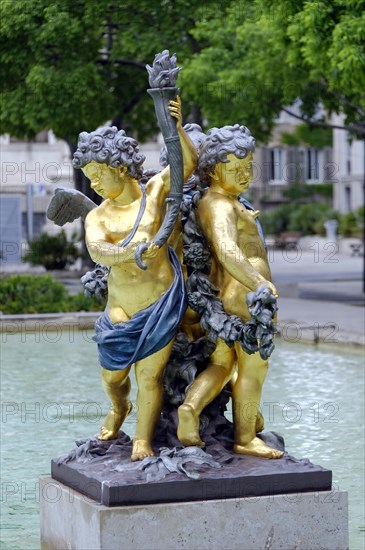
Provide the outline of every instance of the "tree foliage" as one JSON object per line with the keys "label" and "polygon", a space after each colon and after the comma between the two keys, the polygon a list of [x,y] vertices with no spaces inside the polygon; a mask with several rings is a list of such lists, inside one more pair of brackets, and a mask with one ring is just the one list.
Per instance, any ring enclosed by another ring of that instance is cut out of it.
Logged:
{"label": "tree foliage", "polygon": [[188,30],[194,23],[194,19],[189,20],[193,11],[194,2],[180,0],[173,3],[141,0],[137,3],[129,0],[114,2],[107,0],[90,1],[86,0],[11,0],[1,0],[2,14],[0,36],[2,69],[1,75],[2,107],[0,119],[6,132],[19,137],[33,137],[41,129],[52,128],[56,135],[74,145],[80,130],[90,131],[109,121],[134,133],[141,139],[157,132],[153,102],[146,93],[148,83],[145,63],[152,63],[155,53],[165,48],[177,51],[180,62],[191,56],[195,43]]}
{"label": "tree foliage", "polygon": [[35,239],[29,242],[29,250],[24,256],[23,260],[29,262],[33,265],[42,265],[49,270],[64,269],[66,265],[72,264],[82,255],[76,245],[77,234],[74,233],[69,241],[66,234],[63,229],[56,235],[50,235],[46,233],[42,233]]}
{"label": "tree foliage", "polygon": [[321,103],[327,113],[335,112],[344,114],[346,127],[355,133],[364,134],[365,106],[365,21],[364,2],[360,0],[249,0],[233,2],[217,17],[211,8],[209,17],[199,21],[192,33],[204,45],[198,55],[194,56],[184,73],[184,86],[193,98],[202,97],[202,108],[211,125],[243,120],[259,139],[266,139],[273,126],[274,117],[300,99],[301,119],[320,125],[326,113],[318,109]]}
{"label": "tree foliage", "polygon": [[325,235],[324,223],[330,219],[338,219],[339,214],[332,209],[329,205],[320,202],[316,203],[293,203],[284,204],[275,209],[264,212],[260,217],[261,222],[267,235],[279,235],[283,232],[299,232],[305,235],[320,234]]}
{"label": "tree foliage", "polygon": [[339,219],[339,232],[342,236],[347,237],[353,237],[362,238],[364,233],[364,205],[355,210],[344,214],[340,214]]}
{"label": "tree foliage", "polygon": [[307,124],[300,124],[294,127],[293,132],[283,132],[280,139],[282,143],[291,146],[297,146],[304,145],[321,149],[325,147],[330,147],[332,144],[332,132],[330,128],[319,128],[311,126]]}
{"label": "tree foliage", "polygon": [[183,88],[185,114],[199,122],[202,116],[207,126],[229,124],[239,121],[247,125],[258,139],[265,140],[271,132],[275,118],[283,108],[300,99],[303,119],[318,122],[318,102],[322,103],[326,110],[345,113],[347,126],[354,131],[361,132],[365,108],[364,31],[365,25],[364,0],[214,0],[201,4],[192,0],[140,0],[136,3],[129,0],[26,0],[1,0],[0,54],[1,64],[1,121],[3,130],[17,137],[32,137],[43,128],[52,128],[58,137],[67,140],[72,150],[80,130],[90,131],[109,121],[134,133],[140,140],[156,132],[156,123],[151,98],[146,94],[147,78],[144,65],[152,61],[155,53],[167,48],[176,53],[183,68],[179,81]]}
{"label": "tree foliage", "polygon": [[[16,137],[32,139],[41,130],[51,128],[59,139],[63,139],[69,144],[71,157],[76,147],[78,135],[81,131],[91,131],[101,125],[111,123],[142,140],[156,133],[158,129],[152,101],[146,92],[148,81],[145,65],[152,62],[156,53],[166,48],[176,52],[181,64],[198,48],[189,30],[194,26],[194,13],[200,9],[193,0],[160,1],[141,0],[137,3],[130,0],[25,0],[0,0],[1,11],[0,28],[0,121],[3,131]],[[80,170],[74,170],[75,186],[96,202],[100,202]],[[199,109],[185,100],[185,110],[195,111],[195,119],[200,120]]]}

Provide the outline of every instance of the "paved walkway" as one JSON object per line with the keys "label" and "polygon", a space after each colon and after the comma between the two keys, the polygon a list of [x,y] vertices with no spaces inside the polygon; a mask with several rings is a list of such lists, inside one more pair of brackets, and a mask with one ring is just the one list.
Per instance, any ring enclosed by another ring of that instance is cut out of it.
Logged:
{"label": "paved walkway", "polygon": [[[279,292],[279,329],[282,337],[290,341],[302,341],[361,345],[365,345],[365,337],[364,294],[362,290],[363,258],[336,253],[330,247],[322,251],[314,246],[311,251],[295,250],[270,250],[269,255],[273,278]],[[39,316],[39,322],[50,323],[54,320],[63,324],[90,326],[97,314],[67,314]],[[7,316],[0,316],[0,326],[8,322],[9,330],[15,330],[15,323],[29,329],[38,320],[29,316],[18,316],[11,319]],[[71,291],[78,292],[81,288],[79,281],[79,274],[66,272],[57,276],[62,280]],[[7,266],[6,272],[12,272],[11,266]],[[13,329],[11,329],[9,323],[13,323]]]}
{"label": "paved walkway", "polygon": [[279,327],[284,338],[293,341],[298,340],[316,342],[365,345],[365,336],[364,297],[362,280],[364,258],[330,253],[320,253],[314,248],[313,251],[289,251],[273,250],[269,252],[271,266],[274,282],[279,290]]}

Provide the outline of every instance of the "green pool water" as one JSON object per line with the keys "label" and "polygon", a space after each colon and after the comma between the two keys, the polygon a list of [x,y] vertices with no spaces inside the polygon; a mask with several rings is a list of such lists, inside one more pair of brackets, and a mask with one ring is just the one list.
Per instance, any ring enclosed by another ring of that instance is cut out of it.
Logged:
{"label": "green pool water", "polygon": [[[39,549],[39,502],[38,477],[50,473],[50,459],[63,454],[74,447],[74,440],[95,435],[108,408],[108,402],[101,388],[96,349],[89,332],[44,332],[37,333],[2,335],[1,380],[2,413],[1,418],[2,461],[1,466],[1,499],[2,503],[1,526],[1,549]],[[363,550],[364,546],[364,381],[363,354],[359,351],[344,348],[316,347],[279,341],[272,358],[262,400],[262,411],[266,420],[266,429],[272,429],[284,435],[287,451],[298,458],[307,457],[314,463],[332,469],[335,487],[349,491],[350,513],[350,550]],[[125,431],[133,437],[133,415],[124,426]]]}

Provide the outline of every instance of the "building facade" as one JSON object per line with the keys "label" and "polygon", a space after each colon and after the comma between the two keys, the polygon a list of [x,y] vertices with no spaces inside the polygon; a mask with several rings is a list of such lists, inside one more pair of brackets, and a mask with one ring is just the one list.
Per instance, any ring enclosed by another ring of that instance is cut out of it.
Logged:
{"label": "building facade", "polygon": [[327,146],[320,148],[302,144],[289,146],[283,143],[283,134],[292,134],[301,122],[282,111],[276,123],[271,139],[267,145],[258,147],[255,153],[254,179],[252,189],[253,199],[259,202],[260,208],[265,209],[273,208],[288,201],[283,193],[291,184],[316,184],[333,182],[333,176],[335,172],[335,163],[333,158],[332,147]]}
{"label": "building facade", "polygon": [[[346,213],[354,210],[364,205],[365,199],[365,140],[360,140],[354,139],[347,131],[336,129],[333,132],[333,156],[335,160],[334,197],[334,208],[342,213]],[[338,115],[333,118],[334,123],[340,125],[343,123],[343,117]]]}
{"label": "building facade", "polygon": [[[58,187],[67,188],[74,188],[73,168],[71,162],[69,146],[64,141],[56,139],[52,131],[45,131],[37,134],[36,139],[31,142],[15,139],[8,135],[0,136],[1,160],[0,211],[0,261],[12,263],[20,262],[29,241],[37,237],[42,232],[55,233],[61,230],[46,218],[46,212],[51,198]],[[156,138],[143,147],[143,151],[146,156],[145,168],[159,168],[159,152],[162,145],[161,140]],[[69,236],[76,231],[80,231],[80,222],[76,221],[71,224],[65,224],[64,229]]]}
{"label": "building facade", "polygon": [[[267,210],[289,201],[283,192],[292,184],[304,184],[333,183],[334,189],[333,207],[344,214],[364,204],[364,175],[365,149],[363,141],[351,140],[348,133],[343,130],[333,130],[333,147],[326,146],[319,148],[303,144],[285,145],[282,138],[284,133],[291,134],[301,122],[282,111],[278,119],[271,139],[267,145],[257,147],[254,157],[253,171],[254,175],[248,198],[260,209]],[[21,260],[21,247],[44,231],[52,233],[59,229],[46,219],[46,210],[56,187],[74,188],[73,173],[69,149],[66,143],[57,139],[50,130],[38,134],[34,142],[26,142],[14,139],[7,135],[0,136],[1,156],[1,242],[0,259],[12,258],[15,262]],[[145,169],[159,169],[159,152],[164,142],[160,136],[141,146],[141,150],[146,156]],[[65,229],[69,234],[80,229],[80,222],[65,225]],[[341,117],[334,117],[334,123],[342,123]]]}

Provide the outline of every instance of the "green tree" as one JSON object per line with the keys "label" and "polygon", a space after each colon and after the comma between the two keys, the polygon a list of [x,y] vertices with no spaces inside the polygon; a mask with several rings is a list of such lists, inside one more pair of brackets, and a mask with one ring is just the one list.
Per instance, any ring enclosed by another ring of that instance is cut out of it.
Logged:
{"label": "green tree", "polygon": [[[136,3],[129,0],[51,0],[1,0],[0,52],[1,70],[1,103],[0,120],[3,130],[19,138],[33,138],[36,133],[46,128],[52,128],[58,138],[66,140],[73,154],[80,131],[91,131],[108,121],[133,133],[139,139],[144,139],[157,131],[153,102],[146,92],[148,81],[145,63],[152,63],[155,53],[167,48],[176,53],[181,64],[200,48],[190,31],[195,25],[195,13],[201,9],[191,0],[164,1],[140,0]],[[83,192],[89,192],[80,170],[75,172],[76,186]],[[186,112],[192,111],[195,121],[200,119],[199,108],[185,101]]]}
{"label": "green tree", "polygon": [[[143,139],[153,134],[157,128],[151,100],[146,93],[147,78],[144,66],[152,61],[155,53],[165,48],[176,53],[183,68],[179,82],[183,86],[185,115],[198,122],[205,121],[208,126],[244,122],[260,141],[268,138],[277,115],[300,98],[303,120],[319,126],[324,124],[317,113],[319,101],[328,112],[343,112],[346,117],[345,127],[356,133],[364,133],[365,89],[365,64],[363,52],[365,20],[363,0],[214,0],[201,4],[193,0],[101,0],[95,1],[77,0],[0,0],[2,18],[0,27],[1,95],[0,120],[3,130],[15,136],[32,138],[41,129],[52,128],[58,137],[66,140],[73,152],[80,130],[90,130],[109,121]],[[79,180],[77,188],[86,191]]]}
{"label": "green tree", "polygon": [[[98,126],[110,123],[142,140],[156,133],[158,129],[152,101],[146,92],[148,81],[145,65],[152,62],[156,53],[166,48],[176,53],[181,64],[200,48],[190,31],[195,26],[195,15],[202,9],[192,0],[141,0],[137,3],[131,0],[0,0],[0,120],[2,131],[16,137],[32,139],[41,130],[51,128],[57,137],[68,142],[71,158],[76,148],[78,135],[82,131],[92,131]],[[98,203],[100,199],[91,189],[81,170],[74,170],[75,187]],[[192,120],[202,122],[199,107],[184,99],[185,113],[191,112]],[[82,252],[88,258],[85,246]]]}
{"label": "green tree", "polygon": [[299,124],[294,128],[292,132],[283,132],[281,135],[281,142],[290,146],[298,146],[302,144],[320,149],[332,145],[332,131],[328,128],[318,128],[304,124]]}
{"label": "green tree", "polygon": [[[245,0],[233,2],[216,16],[214,9],[210,9],[208,15],[200,20],[192,31],[193,36],[203,45],[200,52],[194,56],[182,75],[185,90],[196,101],[200,98],[204,115],[212,126],[242,121],[251,129],[257,138],[264,140],[269,136],[276,116],[284,109],[310,124],[320,127],[330,126],[326,114],[331,112],[344,113],[346,122],[341,127],[359,135],[365,135],[365,58],[364,54],[365,34],[365,21],[364,0]],[[293,113],[289,106],[299,99],[301,114]],[[324,107],[325,113],[318,111],[319,104]]]}

